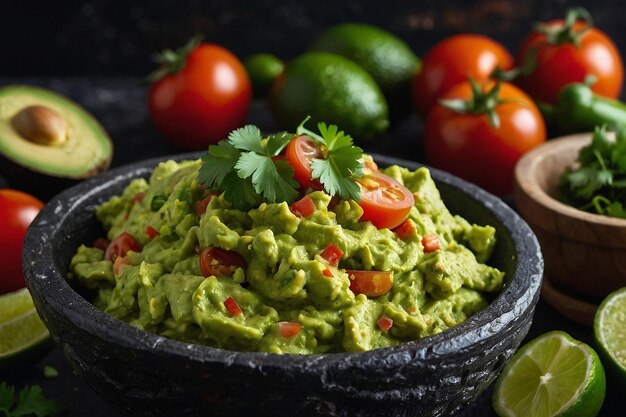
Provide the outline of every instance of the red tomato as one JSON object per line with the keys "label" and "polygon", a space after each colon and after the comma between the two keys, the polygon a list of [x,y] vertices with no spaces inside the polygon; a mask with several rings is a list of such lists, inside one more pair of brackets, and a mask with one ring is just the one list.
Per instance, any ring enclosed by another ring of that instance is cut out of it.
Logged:
{"label": "red tomato", "polygon": [[[577,21],[573,27],[574,36],[579,36],[579,44],[575,45],[572,41],[555,44],[550,44],[545,34],[537,31],[532,32],[524,42],[517,56],[517,65],[522,66],[531,50],[535,51],[537,66],[530,75],[520,78],[517,82],[527,93],[537,101],[554,104],[560,91],[565,85],[576,82],[583,82],[587,75],[593,75],[598,79],[590,88],[595,92],[606,97],[617,98],[620,94],[623,81],[623,64],[619,51],[613,42],[600,30],[593,28],[581,32],[585,25],[582,21]],[[549,22],[544,26],[550,30],[556,30],[563,29],[564,25],[563,19]]]}
{"label": "red tomato", "polygon": [[208,247],[200,254],[199,265],[204,277],[217,276],[233,276],[236,267],[246,268],[247,264],[244,258],[237,252],[216,247]]}
{"label": "red tomato", "polygon": [[[546,141],[546,129],[542,117],[533,101],[523,92],[511,84],[503,83],[498,96],[502,100],[511,100],[496,106],[495,112],[501,122],[498,128],[491,126],[487,114],[458,113],[439,104],[433,106],[426,120],[425,126],[424,141],[427,159],[430,164],[475,183],[493,193],[503,195],[511,192],[513,183],[513,170],[516,162],[525,152]],[[469,82],[465,82],[452,89],[442,98],[470,100],[472,96],[472,90]],[[484,89],[491,88],[488,84]]]}
{"label": "red tomato", "polygon": [[158,230],[151,226],[148,226],[145,231],[149,238],[152,240],[158,236],[160,234]]}
{"label": "red tomato", "polygon": [[393,284],[393,276],[392,272],[382,271],[346,270],[350,280],[350,289],[355,295],[364,294],[369,297],[377,297],[386,294],[391,288]]}
{"label": "red tomato", "polygon": [[424,235],[421,241],[425,253],[429,253],[434,252],[441,249],[438,235],[435,233],[430,233],[425,235]]}
{"label": "red tomato", "polygon": [[92,246],[101,250],[106,251],[106,250],[110,243],[107,239],[103,238],[100,238],[96,239],[92,245]]}
{"label": "red tomato", "polygon": [[182,57],[184,64],[180,70],[170,73],[151,85],[148,100],[150,114],[157,127],[173,144],[182,149],[203,150],[209,145],[226,138],[229,132],[243,125],[246,119],[251,101],[251,85],[245,69],[239,60],[229,51],[218,45],[202,43],[190,51],[186,58]]}
{"label": "red tomato", "polygon": [[116,258],[113,264],[113,271],[115,276],[118,277],[121,275],[121,270],[122,266],[127,265],[129,264],[128,260],[121,256]]}
{"label": "red tomato", "polygon": [[315,206],[313,200],[307,195],[301,199],[291,204],[290,209],[293,214],[301,216],[306,218],[313,214],[315,210]]}
{"label": "red tomato", "polygon": [[331,272],[328,268],[327,268],[323,270],[323,275],[328,278],[332,278],[333,276],[332,270]]}
{"label": "red tomato", "polygon": [[340,260],[343,255],[343,251],[339,247],[333,243],[329,243],[325,248],[319,255],[326,260],[329,264],[333,266],[337,266]]}
{"label": "red tomato", "polygon": [[393,320],[387,316],[383,315],[378,319],[377,323],[378,327],[385,333],[389,331],[393,325]]}
{"label": "red tomato", "polygon": [[361,188],[361,194],[359,204],[364,211],[360,221],[371,221],[373,225],[379,228],[387,228],[391,229],[401,224],[407,217],[410,210],[414,203],[412,192],[392,178],[386,175],[376,171],[372,171],[369,175],[355,179]]}
{"label": "red tomato", "polygon": [[495,68],[508,69],[512,67],[513,59],[510,53],[499,43],[485,36],[473,34],[459,34],[445,39],[434,46],[424,58],[421,71],[412,80],[412,94],[415,105],[419,113],[426,115],[436,100],[456,85],[465,81],[470,77],[479,82],[486,81]]}
{"label": "red tomato", "polygon": [[404,240],[405,239],[413,233],[415,229],[415,225],[413,221],[412,221],[408,219],[401,224],[393,230],[399,238]]}
{"label": "red tomato", "polygon": [[224,301],[224,305],[231,316],[235,316],[239,315],[243,313],[243,311],[233,298],[234,297],[230,296]]}
{"label": "red tomato", "polygon": [[194,205],[194,210],[195,212],[199,217],[203,215],[206,211],[207,207],[212,199],[216,196],[212,194],[209,194],[208,196],[201,200],[196,202]]}
{"label": "red tomato", "polygon": [[23,243],[27,228],[37,215],[43,206],[41,201],[30,195],[16,190],[6,189],[0,189],[0,249],[0,290],[0,294],[15,291],[25,286],[22,268],[22,253]]}
{"label": "red tomato", "polygon": [[115,261],[119,257],[126,257],[127,252],[131,250],[135,252],[139,252],[141,250],[141,246],[135,238],[127,232],[123,232],[111,241],[105,252],[104,259],[110,261]]}
{"label": "red tomato", "polygon": [[313,159],[322,158],[323,154],[319,144],[313,139],[307,136],[298,136],[291,140],[287,146],[285,152],[288,162],[294,170],[294,177],[300,184],[303,190],[310,188],[317,190],[324,189],[319,180],[312,180],[312,173],[311,163]]}
{"label": "red tomato", "polygon": [[279,322],[279,333],[281,337],[286,338],[290,338],[296,336],[300,331],[302,327],[301,323],[293,322],[281,321],[283,322]]}

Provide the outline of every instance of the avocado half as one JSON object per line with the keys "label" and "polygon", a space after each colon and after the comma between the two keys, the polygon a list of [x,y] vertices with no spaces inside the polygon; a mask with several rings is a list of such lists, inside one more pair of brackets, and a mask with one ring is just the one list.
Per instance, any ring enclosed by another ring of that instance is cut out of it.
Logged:
{"label": "avocado half", "polygon": [[73,101],[47,89],[25,85],[8,85],[0,89],[0,173],[7,178],[12,187],[24,190],[44,200],[48,199],[62,190],[82,180],[106,170],[110,165],[113,152],[113,146],[106,132],[93,116]]}

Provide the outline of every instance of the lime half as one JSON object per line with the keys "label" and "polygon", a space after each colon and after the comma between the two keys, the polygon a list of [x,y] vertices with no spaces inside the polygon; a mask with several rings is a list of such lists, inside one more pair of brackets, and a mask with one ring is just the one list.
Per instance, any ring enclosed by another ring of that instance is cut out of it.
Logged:
{"label": "lime half", "polygon": [[601,304],[596,314],[594,322],[594,334],[596,342],[600,349],[607,368],[626,386],[626,288],[623,288],[610,294]]}
{"label": "lime half", "polygon": [[552,416],[573,417],[591,417],[597,415],[603,403],[606,387],[604,370],[598,356],[592,348],[585,344],[571,338],[568,334],[561,331],[553,331],[541,335],[524,346],[513,356],[496,383],[493,399],[493,407],[500,417],[548,417]]}
{"label": "lime half", "polygon": [[28,362],[33,362],[40,357],[43,352],[47,351],[49,345],[50,335],[45,326],[38,316],[31,297],[27,289],[23,289],[0,296],[0,371],[26,364]]}

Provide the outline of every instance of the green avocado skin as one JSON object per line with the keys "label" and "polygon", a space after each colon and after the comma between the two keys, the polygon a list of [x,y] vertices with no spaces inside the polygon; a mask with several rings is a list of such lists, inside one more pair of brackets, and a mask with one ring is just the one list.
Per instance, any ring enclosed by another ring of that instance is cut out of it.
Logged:
{"label": "green avocado skin", "polygon": [[361,67],[352,61],[339,55],[321,52],[308,52],[289,62],[284,71],[275,81],[270,92],[270,107],[277,122],[281,128],[292,131],[309,115],[313,124],[323,121],[329,124],[334,124],[357,140],[369,140],[386,131],[389,125],[389,112],[385,97],[372,77]]}
{"label": "green avocado skin", "polygon": [[[114,243],[120,235],[129,234],[135,238],[139,251],[130,250],[115,261],[109,260],[101,248],[80,246],[70,262],[68,278],[97,294],[93,304],[112,316],[136,327],[174,339],[232,350],[298,354],[361,351],[393,346],[443,331],[458,324],[488,305],[487,296],[503,289],[504,272],[485,264],[496,244],[494,227],[471,224],[447,210],[427,169],[421,168],[413,172],[395,165],[383,171],[418,195],[408,217],[414,228],[401,238],[392,229],[378,229],[368,221],[359,221],[364,211],[354,200],[342,200],[331,206],[331,197],[319,190],[308,193],[316,209],[307,218],[295,215],[286,203],[262,204],[248,211],[237,210],[221,195],[212,197],[203,213],[196,212],[196,203],[205,199],[210,192],[199,185],[197,178],[201,161],[166,161],[155,168],[149,180],[134,179],[121,194],[96,207],[96,217],[107,231],[107,238]],[[236,252],[246,262],[228,273],[213,269],[212,275],[204,276],[199,253],[209,247]],[[383,271],[391,273],[392,287],[378,296],[354,293],[351,287],[356,275],[350,270]],[[338,265],[331,264],[321,255],[331,242],[341,249],[342,255]],[[425,253],[421,237],[436,232],[442,248],[433,252]],[[241,310],[240,314],[233,314],[225,302],[232,297]],[[382,316],[393,321],[393,326],[385,331],[378,323]],[[295,334],[285,334],[285,324],[300,326]],[[158,207],[151,203],[157,198],[166,201]]]}
{"label": "green avocado skin", "polygon": [[391,118],[395,120],[408,115],[412,110],[410,87],[412,78],[421,69],[421,61],[403,40],[389,32],[374,26],[358,23],[346,23],[326,29],[314,40],[310,47],[310,51],[319,51],[339,54],[357,63],[371,75],[381,89],[387,100],[390,110]]}

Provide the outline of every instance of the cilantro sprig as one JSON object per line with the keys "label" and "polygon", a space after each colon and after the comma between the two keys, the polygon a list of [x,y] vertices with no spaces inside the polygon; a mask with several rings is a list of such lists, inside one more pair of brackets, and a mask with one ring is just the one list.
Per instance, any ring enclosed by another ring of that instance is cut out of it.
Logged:
{"label": "cilantro sprig", "polygon": [[354,146],[353,139],[342,131],[339,131],[337,126],[333,125],[328,126],[323,122],[318,123],[319,135],[303,126],[309,120],[308,116],[297,128],[297,135],[305,134],[320,143],[324,155],[323,159],[314,159],[311,164],[313,179],[319,179],[327,193],[332,196],[337,195],[344,199],[351,198],[358,202],[360,198],[360,188],[355,179],[364,175],[363,170],[364,166],[362,156],[363,152],[361,148]]}
{"label": "cilantro sprig", "polygon": [[563,174],[560,180],[560,188],[564,201],[578,208],[611,217],[626,218],[626,132],[619,130],[616,133],[614,142],[610,138],[610,133],[606,126],[595,128],[591,144],[581,149],[578,156],[579,167],[569,168]]}
{"label": "cilantro sprig", "polygon": [[15,396],[15,388],[3,382],[0,385],[0,416],[7,417],[15,417],[30,416],[34,415],[38,417],[43,417],[52,416],[60,412],[62,408],[57,402],[45,399],[41,387],[37,385],[24,387],[19,393],[17,399]]}
{"label": "cilantro sprig", "polygon": [[[247,125],[230,133],[227,139],[209,147],[208,152],[202,157],[203,165],[200,170],[198,178],[201,183],[212,189],[224,192],[224,196],[236,209],[244,210],[257,205],[264,201],[272,203],[285,201],[291,204],[299,195],[299,183],[295,180],[293,168],[284,157],[278,157],[295,135],[287,132],[280,132],[264,138],[257,126]],[[318,124],[319,134],[304,128],[307,118],[297,129],[297,135],[306,134],[319,143],[323,158],[314,159],[311,164],[313,178],[318,179],[331,196],[337,195],[343,198],[351,198],[358,201],[360,196],[360,188],[354,179],[363,175],[362,150],[353,145],[353,139],[334,125]]]}

